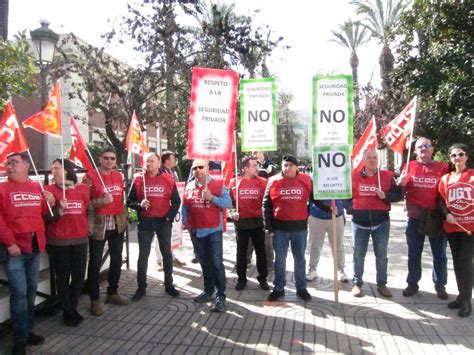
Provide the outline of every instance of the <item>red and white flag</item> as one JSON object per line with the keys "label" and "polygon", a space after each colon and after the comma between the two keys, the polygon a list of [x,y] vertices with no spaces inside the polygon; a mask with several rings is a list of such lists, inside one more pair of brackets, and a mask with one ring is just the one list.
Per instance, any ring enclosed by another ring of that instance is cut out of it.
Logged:
{"label": "red and white flag", "polygon": [[70,116],[70,129],[71,133],[72,145],[70,150],[69,159],[75,164],[87,170],[93,170],[93,166],[86,153],[87,147],[85,142],[81,134],[73,116]]}
{"label": "red and white flag", "polygon": [[235,120],[239,79],[239,75],[236,71],[228,70],[201,68],[193,68],[192,79],[191,97],[188,128],[188,136],[187,155],[188,159],[206,159],[212,161],[226,161],[230,160],[232,152],[233,132],[235,128]]}
{"label": "red and white flag", "polygon": [[377,140],[376,127],[375,116],[373,116],[365,130],[355,146],[353,150],[352,159],[352,169],[355,171],[360,170],[363,166],[363,156],[364,152],[368,149],[376,149],[378,144]]}
{"label": "red and white flag", "polygon": [[411,136],[413,131],[416,113],[416,103],[417,97],[415,96],[399,115],[393,119],[390,123],[381,130],[381,134],[388,146],[393,150],[401,154],[403,154],[405,150],[407,137]]}
{"label": "red and white flag", "polygon": [[4,110],[2,121],[0,123],[0,163],[3,163],[6,159],[7,155],[12,152],[20,152],[27,151],[29,148],[27,144],[17,120],[16,114],[12,105],[9,101],[7,103]]}
{"label": "red and white flag", "polygon": [[41,111],[27,118],[23,123],[23,127],[28,127],[33,129],[43,134],[46,134],[57,137],[61,137],[62,133],[61,120],[61,101],[60,82],[58,81],[54,87],[47,104],[45,108]]}
{"label": "red and white flag", "polygon": [[142,133],[141,128],[136,114],[134,110],[132,117],[126,139],[126,149],[131,153],[139,155],[142,158],[144,154],[148,152],[149,150],[145,140],[144,134]]}

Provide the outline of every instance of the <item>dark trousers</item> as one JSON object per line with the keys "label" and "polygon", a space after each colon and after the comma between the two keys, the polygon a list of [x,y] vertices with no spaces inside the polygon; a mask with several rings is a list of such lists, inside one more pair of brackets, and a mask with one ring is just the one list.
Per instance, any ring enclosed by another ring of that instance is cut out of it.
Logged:
{"label": "dark trousers", "polygon": [[265,247],[265,232],[260,228],[256,228],[254,229],[236,229],[237,239],[237,269],[238,279],[241,281],[246,281],[247,257],[249,242],[251,240],[255,250],[256,256],[256,264],[259,275],[257,279],[260,282],[266,281],[268,274]]}
{"label": "dark trousers", "polygon": [[194,232],[191,235],[191,239],[201,267],[203,274],[204,288],[204,292],[209,293],[213,293],[215,289],[217,296],[225,296],[226,284],[225,268],[223,262],[223,240],[222,231],[217,231],[203,237],[196,237]]}
{"label": "dark trousers", "polygon": [[457,300],[464,302],[471,302],[472,294],[472,258],[473,254],[474,238],[464,233],[458,232],[460,233],[448,233],[447,235],[453,259],[453,264],[459,294]]}
{"label": "dark trousers", "polygon": [[47,246],[47,251],[49,255],[51,266],[54,272],[56,280],[56,286],[58,295],[64,314],[71,315],[75,313],[82,287],[84,282],[87,256],[87,243],[67,246]]}
{"label": "dark trousers", "polygon": [[116,230],[106,231],[104,240],[95,240],[91,238],[89,240],[89,254],[88,277],[89,294],[91,300],[97,300],[100,298],[99,283],[99,277],[104,247],[107,241],[110,254],[110,260],[108,276],[108,283],[107,294],[110,295],[116,294],[118,289],[118,283],[121,275],[122,257],[124,234],[119,234]]}
{"label": "dark trousers", "polygon": [[172,227],[170,223],[165,222],[160,224],[151,230],[138,230],[139,257],[137,263],[137,274],[138,288],[142,289],[146,289],[147,285],[146,281],[149,255],[150,255],[151,246],[155,233],[157,237],[160,249],[162,255],[164,275],[165,277],[165,287],[170,287],[173,283],[173,279],[172,275],[173,271],[173,259],[171,249],[171,235]]}

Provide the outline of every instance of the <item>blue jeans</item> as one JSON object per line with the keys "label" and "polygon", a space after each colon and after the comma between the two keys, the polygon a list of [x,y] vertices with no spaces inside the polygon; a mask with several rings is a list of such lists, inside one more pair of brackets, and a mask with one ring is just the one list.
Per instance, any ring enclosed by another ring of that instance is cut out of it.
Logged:
{"label": "blue jeans", "polygon": [[27,336],[32,331],[33,325],[35,300],[38,282],[40,258],[37,250],[31,254],[23,253],[18,256],[8,256],[5,265],[6,274],[9,282],[10,298],[10,308],[14,332],[13,339],[15,343],[26,343]]}
{"label": "blue jeans", "polygon": [[147,275],[148,261],[150,253],[151,245],[156,233],[163,260],[164,280],[165,287],[169,287],[173,286],[173,279],[172,275],[173,271],[173,259],[171,249],[171,232],[172,228],[171,224],[167,222],[163,222],[151,230],[138,229],[138,233],[139,255],[137,263],[137,274],[138,288],[143,289],[147,289]]}
{"label": "blue jeans", "polygon": [[204,237],[196,237],[194,233],[192,233],[192,240],[195,251],[203,272],[204,286],[204,292],[208,293],[212,293],[217,290],[216,296],[225,296],[226,282],[225,269],[223,263],[223,240],[222,231],[216,231]]}
{"label": "blue jeans", "polygon": [[274,290],[283,292],[286,284],[286,260],[290,241],[291,243],[291,248],[294,260],[294,265],[295,285],[297,290],[301,290],[306,289],[307,285],[305,274],[306,263],[305,258],[305,253],[307,241],[307,230],[293,231],[276,230],[273,239],[273,245],[275,252],[274,273],[275,271]]}
{"label": "blue jeans", "polygon": [[[421,234],[417,231],[419,220],[412,218],[408,218],[406,230],[406,237],[408,248],[408,275],[406,280],[409,285],[416,286],[421,278],[422,271],[421,260],[425,239],[425,235]],[[429,236],[429,240],[433,257],[433,263],[432,280],[436,287],[444,287],[447,283],[447,255],[446,257],[447,239],[443,232],[437,236]]]}
{"label": "blue jeans", "polygon": [[359,226],[352,222],[353,262],[354,274],[353,283],[359,287],[363,285],[364,262],[368,247],[369,237],[372,236],[373,247],[376,259],[376,277],[377,285],[386,285],[387,281],[387,266],[388,262],[387,253],[390,228],[390,221],[388,220],[381,223],[379,226],[372,230],[360,228]]}

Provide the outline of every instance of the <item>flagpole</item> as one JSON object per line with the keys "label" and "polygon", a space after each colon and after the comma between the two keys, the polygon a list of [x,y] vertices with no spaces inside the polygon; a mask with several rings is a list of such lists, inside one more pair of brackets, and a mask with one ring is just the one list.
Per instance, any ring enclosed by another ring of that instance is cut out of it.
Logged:
{"label": "flagpole", "polygon": [[[35,173],[37,178],[42,192],[44,192],[45,191],[42,183],[37,171],[34,161],[32,157],[29,148],[27,151],[31,162]],[[54,216],[51,206],[47,200],[46,201],[51,216]]]}
{"label": "flagpole", "polygon": [[106,187],[104,182],[99,171],[97,166],[95,162],[87,145],[86,146],[86,150],[93,165],[95,170],[97,171],[99,179],[101,182],[104,189],[104,193],[106,191]]}
{"label": "flagpole", "polygon": [[380,192],[381,190],[381,185],[380,168],[380,152],[377,148],[378,160],[377,172],[378,180],[378,185]]}
{"label": "flagpole", "polygon": [[63,136],[61,131],[60,143],[61,147],[61,156],[62,174],[63,192],[63,200],[67,199],[66,198],[66,193],[65,191],[66,187],[65,180],[65,176],[64,157],[64,151]]}
{"label": "flagpole", "polygon": [[236,130],[234,130],[234,150],[235,166],[235,170],[236,188],[236,208],[236,212],[239,213],[238,191],[239,183],[238,176],[237,159],[237,155],[236,136]]}
{"label": "flagpole", "polygon": [[[146,188],[146,181],[145,176],[146,178],[146,170],[143,170],[143,186],[144,197],[145,201],[147,199]],[[143,169],[143,167],[141,168]]]}
{"label": "flagpole", "polygon": [[414,116],[412,121],[412,125],[410,134],[410,138],[409,143],[408,152],[405,169],[405,175],[407,174],[408,170],[408,166],[410,158],[411,153],[411,149],[413,137],[414,128],[416,116],[417,102],[417,96],[415,96],[414,103],[414,110],[413,108]]}

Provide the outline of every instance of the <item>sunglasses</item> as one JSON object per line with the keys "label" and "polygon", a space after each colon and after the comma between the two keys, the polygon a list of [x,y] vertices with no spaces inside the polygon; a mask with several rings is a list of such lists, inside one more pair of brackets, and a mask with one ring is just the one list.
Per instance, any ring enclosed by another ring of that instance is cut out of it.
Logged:
{"label": "sunglasses", "polygon": [[106,156],[101,157],[105,160],[109,160],[114,161],[116,160],[116,157]]}
{"label": "sunglasses", "polygon": [[191,169],[194,171],[198,169],[202,170],[202,169],[206,168],[203,166],[196,166]]}
{"label": "sunglasses", "polygon": [[461,152],[457,154],[454,154],[456,153],[450,154],[450,158],[452,158],[463,157],[467,154],[465,152]]}
{"label": "sunglasses", "polygon": [[431,145],[433,144],[422,144],[417,147],[419,149],[428,149],[434,146]]}

